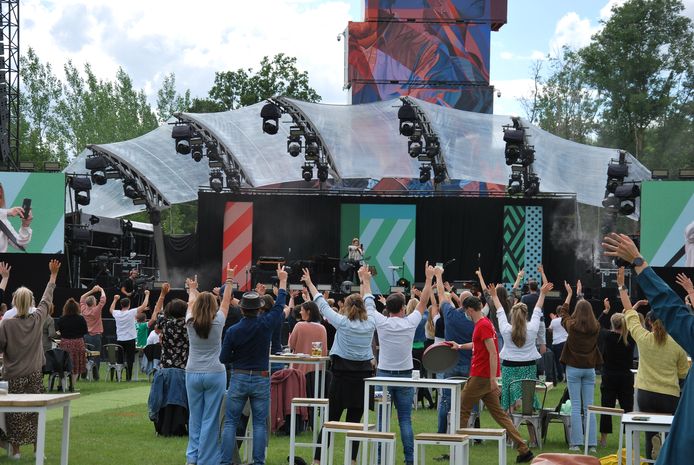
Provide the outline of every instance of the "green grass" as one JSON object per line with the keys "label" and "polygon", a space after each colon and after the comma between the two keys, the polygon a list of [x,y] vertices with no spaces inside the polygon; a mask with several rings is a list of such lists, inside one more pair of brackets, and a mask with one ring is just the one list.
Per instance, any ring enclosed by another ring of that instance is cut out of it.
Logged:
{"label": "green grass", "polygon": [[[107,464],[134,464],[180,465],[185,463],[185,453],[187,438],[166,438],[157,436],[147,416],[147,400],[149,385],[145,380],[135,383],[111,383],[103,379],[99,382],[91,383],[84,381],[78,382],[81,397],[72,403],[69,462],[76,465]],[[60,414],[57,410],[50,413],[47,428],[46,464],[59,464],[61,428]],[[270,440],[267,461],[268,465],[285,465],[289,447],[289,437],[273,435]],[[496,441],[470,447],[470,464],[497,464],[497,448]],[[421,409],[413,411],[413,425],[415,432],[436,432],[437,419],[435,410]],[[534,452],[568,452],[561,425],[552,424],[542,451],[535,448]],[[609,435],[608,447],[598,449],[598,457],[615,453],[617,446],[617,434]],[[566,384],[562,384],[548,393],[546,406],[555,407]],[[427,447],[427,464],[448,463],[434,461],[433,457],[448,451],[444,447]],[[12,463],[25,464],[34,463],[34,455],[31,446],[22,446],[22,460]],[[336,443],[336,463],[341,463],[344,442],[341,436]],[[485,410],[482,416],[482,427],[498,427]],[[402,445],[398,441],[396,463],[404,464]],[[297,449],[297,455],[308,460],[312,453],[310,449]],[[508,464],[515,463],[515,450],[508,448]],[[394,432],[399,433],[396,414],[391,423]],[[521,433],[523,437],[528,438],[527,430],[522,426]],[[595,401],[599,403],[599,385],[597,385]],[[302,440],[307,442],[310,433],[305,433]],[[0,458],[0,462],[10,462],[5,458]]]}

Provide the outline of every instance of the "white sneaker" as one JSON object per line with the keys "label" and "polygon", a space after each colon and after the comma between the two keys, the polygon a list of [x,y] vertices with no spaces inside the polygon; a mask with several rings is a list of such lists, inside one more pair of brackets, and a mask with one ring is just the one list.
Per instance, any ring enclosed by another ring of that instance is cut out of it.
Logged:
{"label": "white sneaker", "polygon": [[576,451],[580,452],[580,450],[581,450],[579,446],[572,446],[568,448],[570,449],[568,450],[572,451]]}
{"label": "white sneaker", "polygon": [[596,446],[595,448],[594,446],[589,448],[589,453],[592,454],[596,454],[597,452]]}

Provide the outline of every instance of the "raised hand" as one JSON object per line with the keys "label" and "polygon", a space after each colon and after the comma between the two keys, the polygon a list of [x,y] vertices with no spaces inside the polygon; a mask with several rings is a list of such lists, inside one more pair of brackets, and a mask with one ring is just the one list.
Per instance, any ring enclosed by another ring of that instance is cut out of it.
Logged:
{"label": "raised hand", "polygon": [[312,283],[309,269],[308,268],[304,268],[302,269],[303,275],[302,273],[301,281],[305,283],[307,286],[311,284]]}
{"label": "raised hand", "polygon": [[11,267],[11,266],[4,262],[0,262],[0,276],[4,279],[8,279],[10,275]]}
{"label": "raised hand", "polygon": [[444,288],[446,292],[451,292],[452,288],[452,287],[448,281],[445,281],[444,284]]}
{"label": "raised hand", "polygon": [[576,291],[578,296],[582,295],[582,284],[580,279],[578,279],[577,282],[576,287]]}
{"label": "raised hand", "polygon": [[436,277],[437,281],[440,281],[444,271],[443,267],[439,266],[435,266],[437,267],[434,267],[434,276]]}
{"label": "raised hand", "polygon": [[148,297],[150,295],[150,291],[149,290],[145,290],[144,293],[145,297]]}
{"label": "raised hand", "polygon": [[371,276],[371,274],[367,266],[364,265],[359,268],[358,272],[358,276],[361,283],[363,283],[370,282]]}
{"label": "raised hand", "polygon": [[573,292],[573,291],[570,285],[567,281],[564,281],[564,286],[568,294],[572,294]]}
{"label": "raised hand", "polygon": [[694,293],[694,285],[692,282],[692,280],[683,273],[678,273],[676,277],[676,283],[682,287],[684,288],[688,295],[689,294]]}
{"label": "raised hand", "polygon": [[116,302],[120,300],[120,296],[119,294],[115,294],[113,298],[114,302]]}
{"label": "raised hand", "polygon": [[618,286],[620,287],[624,286],[625,280],[625,268],[623,267],[619,267],[616,278]]}
{"label": "raised hand", "polygon": [[425,264],[425,276],[428,281],[432,280],[435,274],[435,272],[434,267],[430,266],[428,261],[426,261]]}
{"label": "raised hand", "polygon": [[[544,284],[543,284],[541,288],[541,294],[546,295],[553,289],[553,283],[548,282]],[[580,284],[580,279],[579,281],[579,286]]]}
{"label": "raised hand", "polygon": [[477,267],[479,268],[475,271],[476,277],[477,275],[479,279],[480,278],[482,277],[481,267]]}
{"label": "raised hand", "polygon": [[638,301],[633,305],[633,309],[636,310],[640,307],[643,306],[645,306],[649,304],[648,300],[643,299]]}
{"label": "raised hand", "polygon": [[611,308],[610,302],[608,298],[605,298],[603,301],[604,308],[603,313],[609,313],[609,312]]}
{"label": "raised hand", "polygon": [[277,275],[280,282],[286,282],[288,275],[287,270],[286,272],[285,267],[278,264],[277,271]]}
{"label": "raised hand", "polygon": [[13,207],[8,209],[7,208],[6,215],[9,217],[17,217],[17,216],[23,219],[24,216],[22,207]]}
{"label": "raised hand", "polygon": [[232,280],[236,273],[237,267],[237,265],[233,266],[233,267],[229,264],[227,267],[226,279],[228,280]]}
{"label": "raised hand", "polygon": [[522,267],[518,272],[517,277],[519,278],[517,279],[522,279],[524,276],[524,270]]}
{"label": "raised hand", "polygon": [[55,259],[53,259],[49,261],[49,270],[52,276],[53,275],[57,275],[61,266],[61,262]]}
{"label": "raised hand", "polygon": [[539,264],[537,270],[541,275],[544,271],[543,264]]}
{"label": "raised hand", "polygon": [[497,292],[496,285],[492,283],[490,283],[487,287],[487,289],[489,293],[492,298],[493,299],[497,297]]}
{"label": "raised hand", "polygon": [[378,298],[379,302],[385,306],[386,304],[386,298],[382,295],[381,294]]}
{"label": "raised hand", "polygon": [[612,233],[603,238],[602,246],[605,251],[605,255],[621,258],[629,263],[633,262],[635,258],[639,257],[640,253],[638,249],[631,238],[624,234]]}
{"label": "raised hand", "polygon": [[169,283],[168,282],[164,282],[162,285],[161,292],[160,296],[164,296],[168,294],[171,288]]}

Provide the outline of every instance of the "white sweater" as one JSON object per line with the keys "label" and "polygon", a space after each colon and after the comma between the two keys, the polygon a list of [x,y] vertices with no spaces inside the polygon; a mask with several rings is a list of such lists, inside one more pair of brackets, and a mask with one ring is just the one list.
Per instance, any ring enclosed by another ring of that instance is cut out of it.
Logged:
{"label": "white sweater", "polygon": [[504,344],[499,356],[503,360],[518,362],[528,362],[536,360],[541,357],[537,349],[535,342],[541,321],[542,313],[542,309],[538,307],[535,308],[530,322],[527,323],[527,331],[525,343],[522,347],[517,347],[511,338],[512,328],[508,321],[505,313],[503,307],[496,311],[500,332],[504,340]]}

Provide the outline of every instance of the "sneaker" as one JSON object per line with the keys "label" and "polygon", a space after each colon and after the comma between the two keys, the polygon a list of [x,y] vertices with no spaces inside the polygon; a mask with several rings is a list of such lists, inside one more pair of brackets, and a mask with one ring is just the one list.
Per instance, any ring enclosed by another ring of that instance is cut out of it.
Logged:
{"label": "sneaker", "polygon": [[580,450],[581,450],[579,446],[573,446],[569,447],[569,450],[572,451],[580,452]]}
{"label": "sneaker", "polygon": [[521,463],[530,462],[534,457],[534,453],[530,450],[527,451],[527,452],[523,454],[519,454],[516,458],[516,463]]}
{"label": "sneaker", "polygon": [[595,446],[593,446],[589,448],[589,453],[592,454],[596,454],[597,452],[597,450]]}
{"label": "sneaker", "polygon": [[660,435],[656,435],[651,438],[652,449],[651,456],[653,460],[657,460],[660,451],[662,446],[662,441]]}

